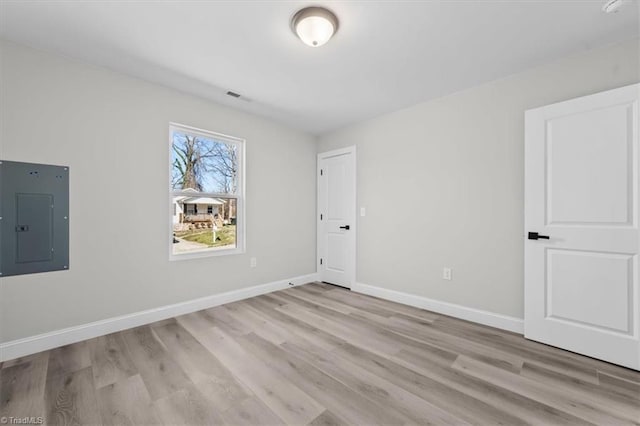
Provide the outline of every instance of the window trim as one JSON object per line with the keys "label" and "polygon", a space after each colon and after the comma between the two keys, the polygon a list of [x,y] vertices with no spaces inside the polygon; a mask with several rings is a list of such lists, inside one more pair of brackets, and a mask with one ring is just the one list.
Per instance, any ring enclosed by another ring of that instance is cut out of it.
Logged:
{"label": "window trim", "polygon": [[[245,197],[246,191],[245,180],[246,172],[245,168],[246,163],[245,150],[246,140],[244,139],[173,122],[169,122],[168,136],[168,190],[169,213],[168,218],[168,239],[169,261],[175,261],[240,254],[246,253],[246,216]],[[201,194],[215,198],[236,199],[236,247],[231,249],[224,249],[208,248],[197,251],[179,254],[173,254],[173,216],[173,198],[177,195],[194,195],[191,193],[172,189],[172,178],[173,166],[172,162],[173,134],[176,130],[203,137],[235,144],[238,150],[239,168],[237,190],[235,194],[202,192]]]}

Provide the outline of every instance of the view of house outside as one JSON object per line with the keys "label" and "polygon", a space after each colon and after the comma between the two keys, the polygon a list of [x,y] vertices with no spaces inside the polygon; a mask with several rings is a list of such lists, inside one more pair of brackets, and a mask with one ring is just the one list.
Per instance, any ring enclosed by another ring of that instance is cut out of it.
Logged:
{"label": "view of house outside", "polygon": [[235,144],[209,138],[173,129],[172,136],[171,163],[173,224],[173,254],[180,254],[211,250],[231,249],[237,247],[237,194],[239,179],[238,149]]}

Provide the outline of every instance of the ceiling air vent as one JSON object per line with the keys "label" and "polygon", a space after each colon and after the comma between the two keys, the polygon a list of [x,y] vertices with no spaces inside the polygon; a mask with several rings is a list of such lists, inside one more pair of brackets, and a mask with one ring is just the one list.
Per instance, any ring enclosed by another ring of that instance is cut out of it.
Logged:
{"label": "ceiling air vent", "polygon": [[241,95],[237,93],[231,91],[227,91],[226,94],[232,97],[236,98],[240,98]]}

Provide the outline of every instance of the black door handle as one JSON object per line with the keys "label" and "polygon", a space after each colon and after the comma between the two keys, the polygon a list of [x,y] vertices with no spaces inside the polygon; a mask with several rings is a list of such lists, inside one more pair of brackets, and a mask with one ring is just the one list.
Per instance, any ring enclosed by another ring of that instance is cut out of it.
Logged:
{"label": "black door handle", "polygon": [[536,232],[529,232],[528,235],[528,239],[532,240],[545,239],[550,239],[550,237],[545,235],[541,235]]}
{"label": "black door handle", "polygon": [[341,226],[338,228],[348,230],[350,229],[350,226],[348,225],[344,225],[346,226]]}

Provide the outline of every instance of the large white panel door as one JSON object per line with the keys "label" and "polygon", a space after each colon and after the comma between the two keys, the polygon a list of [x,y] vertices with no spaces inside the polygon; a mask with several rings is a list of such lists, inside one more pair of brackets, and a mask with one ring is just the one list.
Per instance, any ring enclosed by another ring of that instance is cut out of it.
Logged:
{"label": "large white panel door", "polygon": [[638,126],[640,85],[637,84],[531,110],[526,112],[525,165],[525,337],[548,344],[635,369],[640,369],[640,296],[638,278],[638,255],[640,247],[638,200],[640,195],[638,170],[640,166]]}
{"label": "large white panel door", "polygon": [[355,281],[356,220],[355,147],[318,154],[318,268],[320,280],[345,287],[351,288]]}

